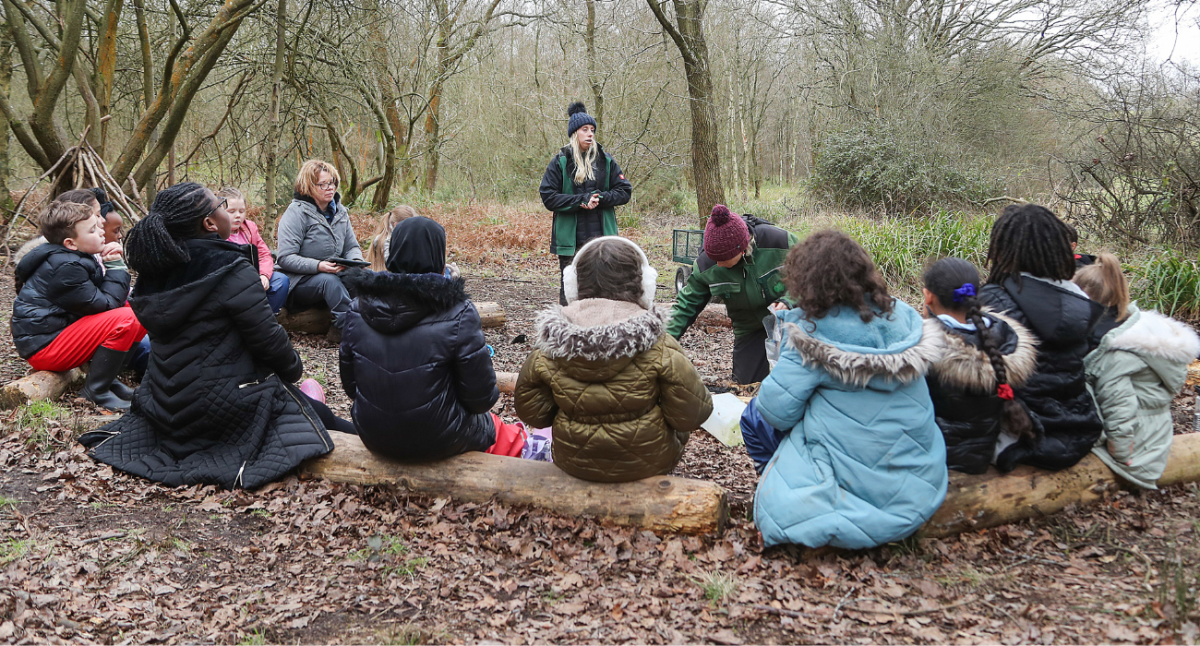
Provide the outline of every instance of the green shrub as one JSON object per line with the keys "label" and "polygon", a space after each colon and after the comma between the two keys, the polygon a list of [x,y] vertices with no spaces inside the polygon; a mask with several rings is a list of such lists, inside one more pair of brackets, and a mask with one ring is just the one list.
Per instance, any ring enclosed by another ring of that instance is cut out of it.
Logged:
{"label": "green shrub", "polygon": [[989,178],[978,168],[957,159],[927,140],[917,137],[907,138],[883,122],[870,127],[857,128],[829,135],[819,145],[810,178],[810,187],[815,194],[843,206],[858,208],[882,208],[891,213],[908,213],[937,204],[959,204],[980,201],[1000,193],[1000,182]]}
{"label": "green shrub", "polygon": [[1164,253],[1149,253],[1145,258],[1126,265],[1127,275],[1131,277],[1131,294],[1142,308],[1155,309],[1169,316],[1195,321],[1200,318],[1200,266],[1195,258],[1184,256],[1172,250]]}

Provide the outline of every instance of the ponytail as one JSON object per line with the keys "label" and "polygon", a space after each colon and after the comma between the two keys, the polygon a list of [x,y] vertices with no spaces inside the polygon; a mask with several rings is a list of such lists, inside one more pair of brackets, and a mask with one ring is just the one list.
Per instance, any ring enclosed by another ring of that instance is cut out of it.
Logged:
{"label": "ponytail", "polygon": [[1079,270],[1073,279],[1088,295],[1091,299],[1102,305],[1116,309],[1116,321],[1121,322],[1127,318],[1130,299],[1128,284],[1123,274],[1119,260],[1112,253],[1102,253],[1097,256],[1096,262]]}
{"label": "ponytail", "polygon": [[980,339],[983,351],[988,357],[994,373],[996,386],[995,393],[1003,402],[1000,428],[1017,437],[1033,436],[1034,426],[1026,409],[1016,400],[1011,386],[1008,382],[1007,367],[994,332],[987,325],[977,291],[980,281],[977,269],[967,261],[956,258],[946,258],[936,263],[927,270],[923,278],[925,286],[938,299],[942,306],[957,312],[962,312],[975,327]]}
{"label": "ponytail", "polygon": [[147,216],[138,222],[125,236],[126,242],[125,259],[129,266],[140,274],[150,274],[169,271],[180,265],[190,261],[190,255],[183,243],[185,239],[194,237],[201,221],[211,213],[214,205],[209,193],[200,183],[186,182],[169,187],[158,193]]}

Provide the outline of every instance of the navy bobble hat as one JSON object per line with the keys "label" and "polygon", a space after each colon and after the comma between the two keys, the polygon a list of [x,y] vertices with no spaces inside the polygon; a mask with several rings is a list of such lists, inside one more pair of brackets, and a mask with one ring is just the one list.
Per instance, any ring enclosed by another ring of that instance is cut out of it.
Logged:
{"label": "navy bobble hat", "polygon": [[570,105],[567,111],[569,118],[567,131],[569,139],[577,129],[585,125],[591,125],[596,128],[597,124],[594,118],[586,113],[586,108],[582,102],[575,102]]}

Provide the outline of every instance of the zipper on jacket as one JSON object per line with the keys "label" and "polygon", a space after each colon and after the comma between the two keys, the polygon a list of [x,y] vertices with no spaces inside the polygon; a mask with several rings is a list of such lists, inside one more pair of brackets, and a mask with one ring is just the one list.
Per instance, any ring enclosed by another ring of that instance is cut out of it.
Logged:
{"label": "zipper on jacket", "polygon": [[324,435],[320,433],[320,429],[309,414],[308,414],[304,403],[300,401],[292,391],[284,385],[285,390],[301,408],[302,412],[316,431],[326,449],[332,452],[333,448],[326,441]]}
{"label": "zipper on jacket", "polygon": [[234,487],[239,488],[244,488],[242,481],[244,471],[248,462],[244,461],[241,466],[235,478],[234,483]]}

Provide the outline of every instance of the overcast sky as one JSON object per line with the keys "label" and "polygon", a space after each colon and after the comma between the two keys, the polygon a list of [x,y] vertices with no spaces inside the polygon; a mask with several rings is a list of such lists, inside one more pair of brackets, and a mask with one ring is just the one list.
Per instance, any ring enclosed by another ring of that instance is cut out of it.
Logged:
{"label": "overcast sky", "polygon": [[1186,3],[1180,8],[1171,3],[1162,5],[1150,13],[1151,38],[1147,46],[1149,55],[1160,61],[1171,60],[1178,63],[1188,62],[1195,67],[1200,67],[1200,29],[1197,25],[1197,19],[1200,15],[1200,8],[1191,3]]}

